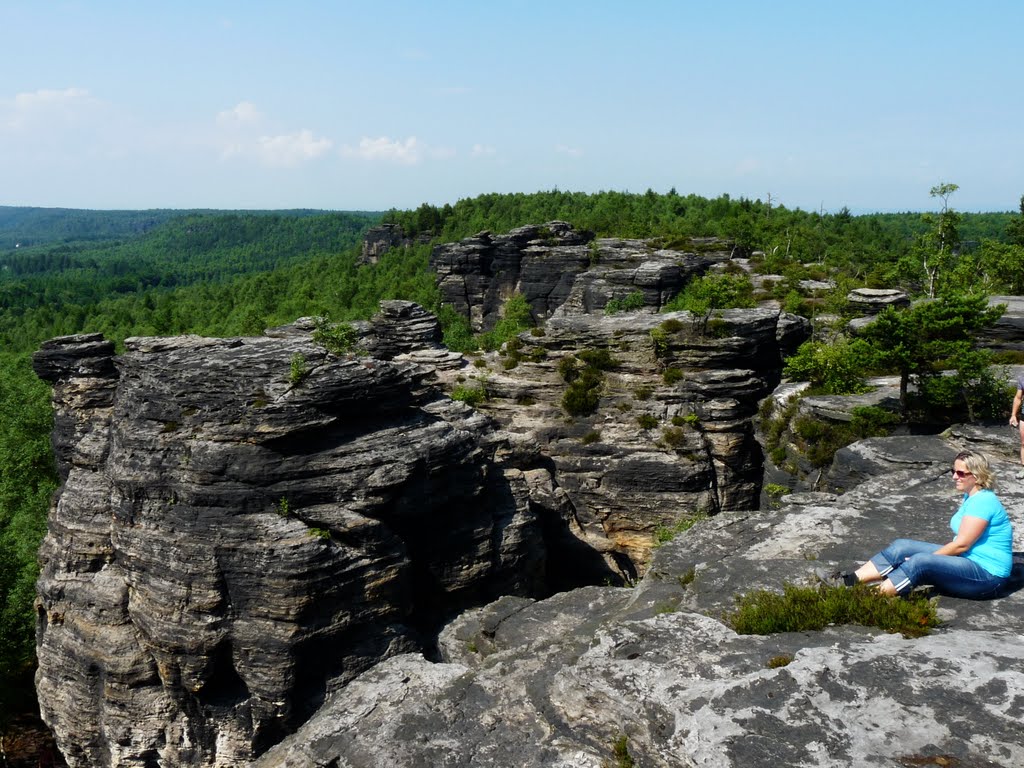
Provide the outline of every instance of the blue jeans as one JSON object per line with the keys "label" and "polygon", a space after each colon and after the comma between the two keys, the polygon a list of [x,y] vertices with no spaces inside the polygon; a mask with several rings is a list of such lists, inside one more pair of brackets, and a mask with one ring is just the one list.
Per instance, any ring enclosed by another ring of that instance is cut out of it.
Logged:
{"label": "blue jeans", "polygon": [[918,585],[932,585],[939,593],[954,597],[973,599],[994,597],[1007,581],[1007,577],[995,576],[964,556],[932,555],[941,545],[909,539],[896,539],[881,552],[870,559],[882,576],[891,580],[898,594],[903,595]]}

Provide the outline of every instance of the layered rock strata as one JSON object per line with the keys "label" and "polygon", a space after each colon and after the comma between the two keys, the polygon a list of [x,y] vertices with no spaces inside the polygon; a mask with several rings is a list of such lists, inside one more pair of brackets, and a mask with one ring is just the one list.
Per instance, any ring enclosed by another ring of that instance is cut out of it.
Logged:
{"label": "layered rock strata", "polygon": [[[759,402],[780,380],[780,313],[774,309],[725,310],[708,319],[683,312],[656,315],[640,312],[610,315],[592,314],[552,317],[543,328],[524,333],[500,352],[476,356],[471,367],[440,374],[450,389],[477,390],[483,398],[478,407],[495,418],[520,441],[533,445],[552,462],[557,491],[569,502],[567,527],[628,579],[643,571],[657,538],[699,516],[730,510],[756,508],[761,486],[762,451],[754,437],[753,423]],[[591,376],[592,411],[579,412],[569,400],[582,388],[572,380]]]}
{"label": "layered rock strata", "polygon": [[[781,509],[770,513],[728,512],[702,522],[659,549],[650,570],[633,590],[591,586],[539,601],[506,598],[460,617],[442,632],[443,664],[433,664],[416,655],[395,656],[366,673],[333,698],[300,730],[257,762],[257,768],[371,767],[429,765],[481,768],[524,766],[594,768],[623,763],[670,768],[690,766],[868,766],[951,765],[1008,768],[1024,764],[1019,720],[1024,699],[1024,482],[1013,479],[1017,458],[998,432],[962,429],[947,438],[872,439],[843,450],[836,464],[854,463],[863,482],[843,495],[806,494],[784,498]],[[722,617],[733,609],[733,596],[757,589],[781,590],[784,583],[812,584],[812,567],[851,566],[902,534],[946,542],[949,518],[956,504],[949,477],[950,458],[964,445],[981,446],[995,457],[997,473],[1009,478],[998,490],[1016,526],[1014,575],[1005,597],[987,602],[938,598],[942,627],[924,638],[910,639],[859,626],[829,626],[822,630],[761,636],[737,634]]]}
{"label": "layered rock strata", "polygon": [[[55,443],[63,484],[50,515],[39,583],[37,688],[42,711],[71,767],[168,765],[242,766],[301,724],[328,694],[388,655],[424,649],[439,618],[503,594],[541,594],[546,557],[538,506],[529,501],[529,485],[545,473],[504,444],[488,419],[429,385],[429,370],[407,361],[329,354],[300,325],[271,339],[129,338],[122,356],[98,336],[77,336],[49,341],[35,357],[36,372],[53,384],[57,419]],[[400,357],[435,331],[416,327],[414,316],[403,334],[387,334],[387,322],[375,325],[365,340]]]}
{"label": "layered rock strata", "polygon": [[429,264],[436,273],[443,300],[469,319],[475,331],[490,329],[500,318],[504,302],[515,292],[521,293],[529,303],[535,320],[540,322],[556,314],[578,314],[602,311],[611,299],[623,300],[639,291],[644,305],[654,312],[661,308],[695,275],[704,273],[714,261],[709,243],[697,242],[693,251],[661,250],[644,241],[593,237],[592,233],[576,230],[564,222],[551,222],[542,226],[525,226],[499,236],[486,231],[460,241],[435,247]]}

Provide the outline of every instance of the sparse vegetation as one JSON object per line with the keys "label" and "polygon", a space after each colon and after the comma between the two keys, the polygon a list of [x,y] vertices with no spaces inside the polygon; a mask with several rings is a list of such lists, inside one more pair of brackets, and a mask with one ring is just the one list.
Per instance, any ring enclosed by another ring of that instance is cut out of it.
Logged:
{"label": "sparse vegetation", "polygon": [[637,417],[637,422],[642,429],[647,430],[656,428],[658,425],[658,419],[654,416],[645,412]]}
{"label": "sparse vegetation", "polygon": [[685,378],[684,372],[680,369],[676,367],[669,367],[664,370],[662,376],[664,383],[670,386],[677,383]]}
{"label": "sparse vegetation", "polygon": [[860,585],[853,587],[801,587],[785,584],[782,593],[763,590],[756,590],[737,598],[735,610],[722,617],[737,633],[763,635],[786,632],[818,631],[830,625],[855,624],[879,628],[887,632],[898,632],[909,638],[920,637],[938,625],[936,602],[922,596],[886,597],[870,586]]}
{"label": "sparse vegetation", "polygon": [[356,352],[359,336],[355,328],[350,323],[331,323],[328,317],[324,316],[316,319],[315,329],[312,337],[314,342],[320,345],[336,356],[344,356]]}
{"label": "sparse vegetation", "polygon": [[706,519],[707,515],[698,511],[697,513],[682,517],[670,526],[660,526],[654,530],[654,539],[655,547],[673,540],[678,535],[687,531],[700,521]]}
{"label": "sparse vegetation", "polygon": [[487,399],[487,394],[485,386],[480,382],[475,384],[460,384],[455,387],[451,393],[451,398],[475,407]]}
{"label": "sparse vegetation", "polygon": [[645,303],[644,295],[642,291],[637,290],[632,292],[623,298],[614,298],[608,301],[605,307],[605,314],[609,315],[640,310],[644,307]]}
{"label": "sparse vegetation", "polygon": [[677,577],[677,581],[680,586],[685,588],[686,587],[693,583],[696,577],[696,567],[692,566],[686,571]]}
{"label": "sparse vegetation", "polygon": [[296,353],[291,357],[290,364],[289,382],[294,386],[298,384],[309,374],[309,368],[305,356],[300,353]]}
{"label": "sparse vegetation", "polygon": [[786,666],[793,661],[794,657],[790,654],[780,654],[770,658],[766,663],[766,668],[773,669],[780,668]]}
{"label": "sparse vegetation", "polygon": [[605,768],[635,768],[635,762],[628,749],[628,736],[622,735],[613,742],[613,763],[605,763]]}

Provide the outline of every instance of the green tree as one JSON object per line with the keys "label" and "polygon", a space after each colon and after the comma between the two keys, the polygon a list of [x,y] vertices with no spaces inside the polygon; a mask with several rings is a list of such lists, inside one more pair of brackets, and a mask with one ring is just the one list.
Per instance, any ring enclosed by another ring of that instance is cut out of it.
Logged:
{"label": "green tree", "polygon": [[1006,224],[1006,237],[1010,244],[1018,246],[1024,247],[1024,194],[1020,199],[1019,209],[1020,215],[1013,218]]}
{"label": "green tree", "polygon": [[942,208],[937,216],[925,215],[922,219],[931,227],[921,246],[921,257],[926,280],[926,290],[929,298],[936,298],[940,274],[954,266],[955,253],[960,244],[959,226],[963,218],[949,206],[949,197],[959,189],[958,185],[950,183],[943,183],[930,188],[930,197],[942,199]]}
{"label": "green tree", "polygon": [[[1005,304],[989,308],[987,295],[980,294],[951,294],[941,298],[920,303],[908,309],[886,308],[862,333],[863,338],[875,346],[880,364],[897,372],[900,377],[900,402],[902,413],[907,414],[909,385],[912,379],[922,396],[924,407],[929,406],[929,392],[934,392],[934,384],[931,380],[941,375],[945,368],[957,370],[963,385],[969,387],[971,380],[969,372],[979,370],[981,358],[985,358],[985,351],[977,349],[975,339],[977,332],[994,324],[1005,310]],[[974,399],[963,393],[961,403],[970,410]]]}

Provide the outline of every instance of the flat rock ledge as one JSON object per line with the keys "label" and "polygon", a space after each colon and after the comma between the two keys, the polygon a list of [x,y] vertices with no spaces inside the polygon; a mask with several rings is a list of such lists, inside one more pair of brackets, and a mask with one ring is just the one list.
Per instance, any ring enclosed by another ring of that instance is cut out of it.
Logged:
{"label": "flat rock ledge", "polygon": [[[773,512],[723,512],[658,549],[648,573],[634,588],[587,587],[540,601],[509,597],[459,616],[441,635],[442,664],[414,654],[397,655],[369,670],[335,695],[297,732],[254,763],[261,768],[404,766],[543,766],[600,768],[618,764],[613,744],[624,743],[637,766],[1002,766],[1024,765],[1024,603],[1021,535],[1024,531],[1024,481],[1015,479],[1017,457],[998,431],[972,428],[923,439],[911,462],[888,461],[915,449],[906,438],[878,438],[843,449],[839,462],[856,461],[861,482],[842,495],[810,493],[788,498]],[[898,535],[945,541],[956,500],[947,470],[953,454],[967,444],[991,452],[1003,481],[997,488],[1016,525],[1017,566],[1007,596],[987,602],[937,598],[943,625],[929,636],[915,640],[858,626],[833,626],[823,631],[759,636],[738,636],[722,619],[739,593],[811,581],[813,567],[852,566]]]}

